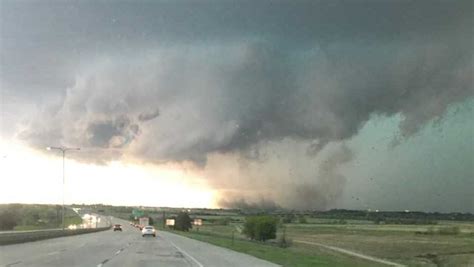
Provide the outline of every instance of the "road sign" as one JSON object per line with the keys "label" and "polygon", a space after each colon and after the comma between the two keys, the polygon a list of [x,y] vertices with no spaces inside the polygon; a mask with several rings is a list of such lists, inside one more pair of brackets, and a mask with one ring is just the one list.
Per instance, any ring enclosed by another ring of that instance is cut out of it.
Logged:
{"label": "road sign", "polygon": [[137,218],[143,217],[144,215],[144,211],[138,209],[134,209],[132,212],[132,215]]}

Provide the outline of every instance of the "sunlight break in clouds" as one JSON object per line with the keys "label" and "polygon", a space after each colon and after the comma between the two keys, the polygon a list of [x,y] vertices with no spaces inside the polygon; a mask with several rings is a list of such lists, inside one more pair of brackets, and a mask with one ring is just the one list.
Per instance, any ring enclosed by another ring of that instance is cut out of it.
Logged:
{"label": "sunlight break in clouds", "polygon": [[[139,165],[116,162],[112,162],[106,165],[93,165],[80,163],[70,160],[66,160],[66,173],[65,200],[66,204],[79,203],[99,203],[121,205],[167,206],[178,207],[214,207],[214,193],[201,178],[190,173],[174,168],[163,166]],[[1,172],[0,203],[62,203],[62,164],[60,154],[51,151],[51,155],[45,155],[27,148],[20,144],[0,141],[0,150],[2,154],[0,165]]]}

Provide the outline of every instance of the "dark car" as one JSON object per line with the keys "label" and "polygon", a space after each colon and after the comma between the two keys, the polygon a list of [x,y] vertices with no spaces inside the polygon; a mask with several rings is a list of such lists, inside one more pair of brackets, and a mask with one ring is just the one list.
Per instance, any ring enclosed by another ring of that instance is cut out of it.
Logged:
{"label": "dark car", "polygon": [[113,231],[122,231],[122,228],[120,224],[115,224],[113,227]]}

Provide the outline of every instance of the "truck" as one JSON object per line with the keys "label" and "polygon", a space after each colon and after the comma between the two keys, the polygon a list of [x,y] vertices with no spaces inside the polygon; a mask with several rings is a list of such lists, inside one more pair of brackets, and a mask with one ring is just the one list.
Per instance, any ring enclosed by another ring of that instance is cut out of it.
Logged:
{"label": "truck", "polygon": [[144,227],[149,225],[149,217],[140,217],[139,220],[139,226],[141,230]]}

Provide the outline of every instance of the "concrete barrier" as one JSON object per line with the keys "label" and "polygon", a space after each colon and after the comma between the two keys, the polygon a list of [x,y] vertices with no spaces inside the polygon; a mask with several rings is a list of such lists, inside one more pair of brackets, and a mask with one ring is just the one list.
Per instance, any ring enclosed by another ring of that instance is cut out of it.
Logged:
{"label": "concrete barrier", "polygon": [[16,232],[12,231],[8,232],[0,233],[0,245],[5,245],[21,243],[41,240],[60,237],[76,235],[97,232],[111,229],[111,225],[107,227],[98,228],[82,229],[77,229],[73,230],[67,229],[64,230],[60,229],[42,230],[34,231],[22,231]]}

